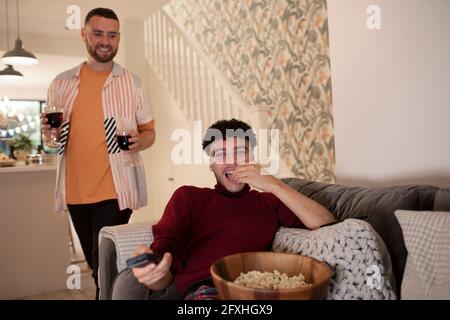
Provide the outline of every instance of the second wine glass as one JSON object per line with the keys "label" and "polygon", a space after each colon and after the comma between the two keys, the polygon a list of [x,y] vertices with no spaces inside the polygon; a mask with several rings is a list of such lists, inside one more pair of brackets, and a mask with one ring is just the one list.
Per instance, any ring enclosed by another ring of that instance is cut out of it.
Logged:
{"label": "second wine glass", "polygon": [[132,138],[133,130],[131,129],[126,129],[118,128],[116,131],[116,137],[119,148],[123,151],[124,151],[126,164],[129,166],[133,167],[134,166],[134,162],[132,157],[133,156],[125,152],[130,150],[129,148],[132,143],[128,140]]}
{"label": "second wine glass", "polygon": [[63,120],[63,111],[61,107],[55,106],[46,106],[44,110],[45,116],[47,119],[47,124],[50,125],[50,134],[49,141],[45,144],[51,148],[57,148],[60,146],[59,137],[59,130],[62,124]]}

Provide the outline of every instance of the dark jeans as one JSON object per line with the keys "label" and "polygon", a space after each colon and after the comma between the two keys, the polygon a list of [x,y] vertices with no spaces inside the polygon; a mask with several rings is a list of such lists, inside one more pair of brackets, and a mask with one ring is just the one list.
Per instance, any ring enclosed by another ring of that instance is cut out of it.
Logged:
{"label": "dark jeans", "polygon": [[69,212],[75,229],[78,236],[87,262],[92,271],[92,276],[94,279],[97,289],[97,294],[96,299],[98,296],[98,278],[97,274],[98,270],[98,240],[99,232],[103,227],[127,224],[132,213],[132,209],[127,209],[120,211],[117,200],[108,200],[97,203],[77,205],[68,205]]}
{"label": "dark jeans", "polygon": [[126,269],[116,275],[112,285],[112,290],[111,299],[114,300],[182,300],[190,293],[198,289],[202,285],[214,286],[213,282],[211,278],[207,278],[194,283],[182,294],[177,290],[175,285],[173,282],[166,288],[159,291],[154,291],[150,290],[140,283],[137,280],[130,269]]}
{"label": "dark jeans", "polygon": [[147,288],[139,282],[134,276],[130,269],[126,269],[121,272],[117,274],[113,282],[112,287],[111,299],[114,300],[181,300],[182,296],[177,290],[174,283],[171,284],[166,288],[159,291],[153,291]]}

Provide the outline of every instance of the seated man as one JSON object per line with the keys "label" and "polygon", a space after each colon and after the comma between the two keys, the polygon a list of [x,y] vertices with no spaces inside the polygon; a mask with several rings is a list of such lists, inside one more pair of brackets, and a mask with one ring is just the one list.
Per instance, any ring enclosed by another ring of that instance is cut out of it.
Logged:
{"label": "seated man", "polygon": [[[150,247],[140,246],[134,254],[150,253],[154,252],[163,256],[161,262],[132,270],[135,280],[128,269],[117,277],[113,291],[113,299],[135,298],[142,295],[142,290],[148,290],[148,299],[180,299],[207,282],[211,284],[209,267],[217,260],[228,255],[245,252],[269,250],[279,227],[304,227],[312,229],[334,222],[335,218],[326,208],[291,188],[272,175],[262,174],[262,168],[256,164],[251,164],[252,152],[256,144],[256,137],[252,129],[245,123],[234,119],[229,121],[219,121],[208,129],[203,142],[203,148],[210,157],[210,169],[215,175],[217,183],[214,189],[183,186],[174,193],[167,206],[160,221],[152,227],[154,240]],[[130,279],[135,289],[128,288],[126,292],[133,292],[133,296],[124,296],[121,286],[130,286]],[[262,191],[251,190],[250,186]]]}

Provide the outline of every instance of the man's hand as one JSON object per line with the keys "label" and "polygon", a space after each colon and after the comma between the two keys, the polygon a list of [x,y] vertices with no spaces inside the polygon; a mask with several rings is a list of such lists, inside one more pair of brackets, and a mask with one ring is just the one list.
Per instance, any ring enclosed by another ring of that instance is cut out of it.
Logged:
{"label": "man's hand", "polygon": [[50,139],[51,131],[51,127],[48,123],[48,119],[46,117],[45,113],[41,113],[40,116],[41,126],[40,126],[42,134],[44,135],[47,140]]}
{"label": "man's hand", "polygon": [[238,165],[236,169],[233,174],[233,178],[239,183],[246,183],[264,192],[269,192],[274,193],[276,187],[279,186],[280,182],[277,178],[273,176],[266,173],[262,167],[258,164],[250,164],[246,165]]}
{"label": "man's hand", "polygon": [[324,207],[315,201],[305,196],[284,183],[272,175],[264,174],[263,168],[257,164],[251,164],[247,165],[238,165],[233,175],[234,179],[240,183],[247,183],[256,188],[262,191],[272,193],[292,211],[307,228],[311,229],[315,229],[321,226],[336,221],[335,217]]}
{"label": "man's hand", "polygon": [[129,147],[129,151],[126,151],[130,153],[135,153],[139,151],[140,149],[140,138],[139,133],[138,133],[134,131],[133,132],[130,139],[128,140],[131,144]]}
{"label": "man's hand", "polygon": [[153,145],[155,141],[155,130],[147,130],[139,133],[135,132],[133,132],[132,136],[129,140],[130,143],[132,143],[129,147],[129,153],[134,153],[145,150]]}
{"label": "man's hand", "polygon": [[[172,280],[172,276],[170,272],[171,262],[172,264],[172,258],[170,253],[165,253],[160,263],[158,264],[151,263],[144,267],[140,268],[133,268],[132,271],[137,280],[145,286],[150,289],[155,291],[160,290],[168,286]],[[134,255],[136,256],[145,253],[154,253],[149,247],[142,245],[135,250]]]}

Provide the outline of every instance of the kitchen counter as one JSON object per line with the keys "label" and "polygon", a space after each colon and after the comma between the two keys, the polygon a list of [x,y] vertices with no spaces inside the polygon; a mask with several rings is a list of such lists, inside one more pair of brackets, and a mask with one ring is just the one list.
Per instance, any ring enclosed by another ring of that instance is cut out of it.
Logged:
{"label": "kitchen counter", "polygon": [[55,213],[54,204],[54,193],[56,177],[56,167],[45,165],[31,165],[30,166],[0,167],[0,232],[1,236],[0,247],[0,299],[13,299],[66,289],[67,268],[70,264],[70,240],[68,215]]}
{"label": "kitchen counter", "polygon": [[23,165],[17,165],[19,166],[7,167],[0,167],[0,174],[5,173],[30,172],[51,171],[56,171],[56,165],[27,165],[29,166]]}

